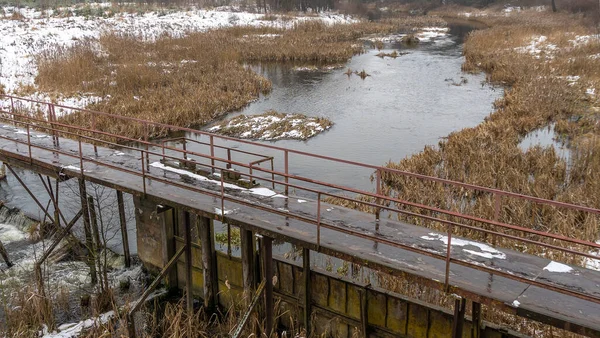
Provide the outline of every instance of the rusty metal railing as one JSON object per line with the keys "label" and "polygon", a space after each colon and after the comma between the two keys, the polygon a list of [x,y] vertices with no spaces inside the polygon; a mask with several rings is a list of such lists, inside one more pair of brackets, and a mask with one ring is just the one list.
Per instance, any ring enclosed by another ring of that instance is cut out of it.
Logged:
{"label": "rusty metal railing", "polygon": [[[501,270],[452,257],[451,250],[454,229],[465,229],[512,240],[591,259],[599,259],[588,251],[592,249],[600,249],[600,244],[502,222],[498,218],[502,197],[514,198],[553,207],[575,210],[595,215],[600,215],[599,209],[540,198],[459,182],[336,158],[216,135],[201,131],[99,112],[74,108],[10,96],[2,96],[10,100],[11,110],[0,113],[0,120],[26,128],[27,140],[23,141],[15,137],[0,136],[28,147],[27,161],[33,162],[32,148],[59,154],[79,160],[79,175],[86,176],[84,167],[86,163],[107,167],[141,177],[143,193],[147,193],[146,181],[155,181],[218,198],[221,202],[220,220],[226,222],[225,201],[254,208],[314,225],[317,235],[317,246],[321,246],[321,230],[326,229],[425,255],[445,262],[445,274],[444,287],[449,289],[451,264],[461,265],[594,302],[600,303],[600,297],[552,284],[514,275]],[[377,235],[378,222],[372,232],[368,230],[359,231],[322,220],[322,197],[335,197],[372,208],[377,222],[381,210],[418,218],[443,224],[447,234],[446,253],[442,254],[400,243]],[[384,195],[381,190],[381,178],[384,173],[417,179],[492,194],[494,207],[494,219],[492,220],[404,200]],[[101,116],[132,123],[139,123],[146,132],[153,126],[209,137],[210,142],[199,143],[209,147],[209,154],[171,146],[166,143],[184,140],[184,144],[191,141],[186,138],[169,139],[158,143],[152,143],[147,136],[140,140],[95,129],[96,124],[92,123],[92,129],[62,123],[56,116],[56,107],[92,115],[94,122]],[[307,192],[317,196],[316,216],[268,207],[224,193],[224,173],[234,173],[251,180],[261,173],[260,181],[268,182],[273,188],[282,187],[287,195],[290,188]],[[289,154],[323,160],[375,171],[377,190],[373,192],[326,182],[306,177],[290,174]],[[192,164],[194,158],[210,161],[211,173],[220,172],[220,192],[204,189],[153,174],[148,166],[150,158],[169,159]],[[96,156],[98,144],[108,147],[114,147],[140,154],[140,167],[133,169],[105,162]],[[274,157],[215,144],[215,139],[226,140],[281,152],[283,156],[283,170],[274,167]],[[16,102],[23,102],[49,106],[44,116],[31,116],[31,113],[23,114],[15,108]],[[31,137],[32,130],[39,130],[53,137],[53,145],[49,147],[36,144]],[[77,141],[78,153],[62,151],[58,142],[60,136]],[[231,155],[236,152],[260,158],[249,163],[238,161]],[[480,227],[438,217],[435,215],[445,215],[454,218],[490,226],[491,229]],[[540,239],[533,239],[499,232],[503,230],[517,231]],[[331,189],[343,192],[365,196],[368,200],[333,193]],[[94,144],[94,153],[86,154],[83,149],[85,143]],[[403,206],[430,212],[431,216],[402,209]],[[227,150],[227,157],[222,157],[215,155],[215,149]],[[270,170],[257,165],[264,162],[271,162]],[[106,141],[107,137],[120,142]],[[557,242],[564,243],[567,247],[559,246]],[[233,166],[247,171],[234,170]],[[576,246],[588,248],[582,250]]]}

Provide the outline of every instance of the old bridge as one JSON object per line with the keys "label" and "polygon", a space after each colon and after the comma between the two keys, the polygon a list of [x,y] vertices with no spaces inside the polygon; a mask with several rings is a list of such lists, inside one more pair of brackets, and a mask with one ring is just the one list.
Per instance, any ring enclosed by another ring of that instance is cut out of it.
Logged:
{"label": "old bridge", "polygon": [[[90,226],[85,195],[85,181],[116,189],[120,200],[124,193],[131,194],[135,203],[138,253],[145,266],[158,275],[142,298],[161,282],[186,290],[187,304],[191,309],[194,297],[200,297],[208,310],[231,301],[220,292],[227,288],[236,293],[261,294],[267,330],[293,325],[287,316],[274,318],[274,299],[280,299],[277,311],[289,310],[307,330],[317,333],[327,332],[348,338],[356,327],[364,337],[406,336],[411,337],[519,337],[515,331],[482,321],[481,306],[588,336],[600,336],[600,272],[573,265],[566,265],[538,256],[493,246],[500,237],[563,253],[565,257],[598,258],[589,252],[600,249],[599,244],[501,222],[499,216],[504,200],[514,199],[533,204],[597,215],[599,210],[365,164],[214,135],[200,131],[14,97],[4,96],[0,133],[0,160],[14,173],[13,167],[20,167],[59,180],[79,179],[82,190],[81,199],[84,223]],[[489,196],[495,207],[495,217],[488,219],[389,197],[382,193],[382,177],[386,173]],[[455,296],[453,311],[313,267],[309,257],[321,253]],[[373,173],[374,189],[369,190],[321,181],[317,178],[296,174],[293,164],[304,161],[330,167],[332,172],[343,166]],[[241,245],[240,259],[231,254],[231,242],[227,254],[215,251],[213,220],[227,224],[228,241],[239,228]],[[290,243],[301,249],[301,263],[273,255],[273,240]],[[490,244],[468,241],[453,235],[460,229],[487,234]],[[416,220],[437,222],[439,231],[398,221],[397,214],[408,215]],[[346,202],[364,206],[365,212],[326,203],[327,197],[343,197]],[[53,214],[30,194],[49,219],[64,226],[71,225],[58,210]],[[77,118],[77,126],[65,124],[59,117],[62,113]],[[135,130],[141,137],[132,139],[117,131]],[[97,125],[101,122],[114,124],[110,133]],[[149,138],[158,134],[170,135],[171,139]],[[250,151],[235,147],[241,144],[259,150]],[[55,199],[49,179],[47,189],[55,204]]]}

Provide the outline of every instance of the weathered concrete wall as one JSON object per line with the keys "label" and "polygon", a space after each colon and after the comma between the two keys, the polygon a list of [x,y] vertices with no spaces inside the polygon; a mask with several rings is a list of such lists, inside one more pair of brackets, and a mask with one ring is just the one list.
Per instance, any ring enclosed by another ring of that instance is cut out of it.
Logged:
{"label": "weathered concrete wall", "polygon": [[[419,338],[452,337],[453,313],[447,310],[364,284],[318,269],[312,269],[311,275],[312,321],[317,334],[325,333],[330,336],[348,338],[353,337],[353,332],[362,325],[361,312],[366,313],[368,325],[369,337],[410,337]],[[138,253],[145,265],[155,271],[164,266],[166,261],[164,245],[172,243],[174,253],[184,245],[182,222],[172,221],[169,214],[157,214],[152,205],[136,198],[136,219],[138,223]],[[274,259],[274,274],[278,277],[273,292],[280,298],[278,319],[280,327],[299,327],[303,323],[304,273],[301,264],[278,257]],[[243,293],[242,263],[240,258],[230,257],[226,254],[217,251],[217,269],[219,285],[218,301],[223,307],[228,308],[232,301],[239,304]],[[203,294],[203,275],[200,242],[197,235],[197,230],[195,226],[192,232],[192,277],[194,294],[201,298]],[[488,325],[483,326],[480,337],[519,337],[519,335]],[[178,260],[175,283],[181,288],[185,287],[185,255]],[[464,324],[463,337],[473,337],[471,321],[467,318]],[[366,300],[366,311],[361,311],[361,305]],[[190,224],[196,224],[195,216]]]}

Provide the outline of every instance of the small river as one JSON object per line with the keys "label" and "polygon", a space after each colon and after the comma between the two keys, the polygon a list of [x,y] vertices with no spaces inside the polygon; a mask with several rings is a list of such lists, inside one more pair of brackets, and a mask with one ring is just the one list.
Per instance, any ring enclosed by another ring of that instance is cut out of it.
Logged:
{"label": "small river", "polygon": [[[419,152],[427,145],[437,145],[440,139],[455,131],[481,123],[492,110],[492,103],[503,94],[503,90],[487,84],[483,74],[474,75],[462,73],[462,42],[472,27],[463,25],[451,25],[449,33],[424,41],[415,47],[408,47],[397,42],[385,43],[383,52],[397,51],[405,54],[395,59],[377,57],[378,49],[369,49],[363,54],[355,56],[342,68],[323,71],[301,71],[287,65],[275,64],[252,66],[256,71],[272,81],[273,89],[270,94],[262,96],[242,111],[228,114],[225,119],[241,114],[259,114],[270,109],[288,113],[301,113],[311,116],[325,116],[336,124],[328,131],[306,141],[284,140],[263,143],[381,166],[389,161],[398,161]],[[372,170],[358,170],[354,167],[322,162],[318,160],[290,156],[291,173],[367,190],[375,189],[369,179]],[[40,211],[17,181],[10,174],[8,179],[0,182],[0,197],[9,207],[18,207],[26,214],[36,218],[41,216]],[[62,183],[61,205],[65,207],[65,215],[68,220],[78,209],[76,189],[73,184]],[[49,201],[36,173],[19,170],[21,176],[44,205]],[[136,251],[135,224],[132,212],[131,199],[128,199],[129,236],[132,252]],[[120,235],[116,229],[110,240],[111,249],[120,252]],[[346,76],[347,68],[360,71],[364,70],[371,75],[363,80],[356,75]],[[252,151],[252,146],[225,142],[220,144]],[[278,253],[290,252],[291,248],[285,244],[277,249]],[[104,191],[107,200],[113,200],[112,192]],[[281,158],[281,152],[266,153]],[[320,265],[331,264],[327,262],[314,262]],[[113,215],[110,223],[116,223]],[[217,229],[225,230],[220,224]]]}

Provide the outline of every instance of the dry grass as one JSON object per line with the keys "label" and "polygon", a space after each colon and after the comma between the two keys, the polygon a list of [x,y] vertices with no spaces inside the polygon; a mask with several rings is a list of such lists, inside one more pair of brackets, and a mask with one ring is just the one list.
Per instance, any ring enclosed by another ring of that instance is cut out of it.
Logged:
{"label": "dry grass", "polygon": [[[104,98],[101,102],[90,105],[91,109],[173,125],[191,127],[202,125],[228,112],[241,109],[260,94],[269,92],[272,86],[268,81],[242,65],[251,62],[290,62],[323,65],[344,63],[355,54],[362,52],[362,44],[357,43],[357,39],[367,34],[405,31],[420,27],[442,24],[442,20],[436,17],[390,19],[383,22],[328,26],[322,23],[313,21],[297,24],[288,29],[237,27],[190,34],[182,39],[165,36],[153,42],[142,41],[139,37],[110,34],[104,35],[97,41],[83,41],[68,49],[60,47],[52,48],[40,54],[37,60],[39,72],[36,81],[37,88],[44,92],[69,96],[84,93],[91,94]],[[96,120],[96,127],[109,132],[119,133],[138,138],[144,137],[145,131],[141,126],[127,123],[116,123],[109,119]],[[92,122],[89,116],[73,115],[65,118],[64,122],[90,127]],[[161,136],[165,130],[150,130],[150,136]]]}
{"label": "dry grass", "polygon": [[[508,85],[505,96],[495,103],[496,111],[480,125],[451,134],[436,147],[427,147],[420,153],[397,163],[387,163],[388,167],[531,195],[543,198],[600,208],[600,198],[597,194],[600,144],[597,108],[592,107],[596,103],[585,95],[585,88],[600,84],[600,60],[589,59],[588,55],[600,52],[600,44],[592,43],[577,47],[570,42],[575,36],[594,33],[582,25],[577,25],[577,18],[569,15],[542,13],[529,13],[525,15],[490,20],[492,28],[472,33],[465,45],[465,71],[485,70],[490,81]],[[599,237],[598,217],[504,198],[500,215],[500,221],[525,226],[534,229],[594,241]],[[451,188],[435,183],[427,183],[394,175],[384,175],[384,179],[395,197],[490,219],[494,219],[494,207],[491,195]],[[517,145],[527,133],[555,122],[564,137],[570,141],[572,152],[571,163],[567,163],[557,155],[552,147],[534,147],[523,152]],[[529,45],[534,37],[547,36],[546,42],[557,45],[556,49],[541,47],[548,52],[531,55],[517,49]],[[500,245],[536,253],[544,252],[541,248],[529,247],[501,240]],[[547,257],[580,264],[580,259],[546,251]],[[462,231],[461,235],[481,240],[491,240],[480,234]],[[442,228],[439,224],[401,217],[426,226]],[[582,78],[571,86],[564,78],[569,75],[577,75]]]}
{"label": "dry grass", "polygon": [[286,114],[270,110],[262,114],[256,115],[240,115],[219,124],[209,129],[210,131],[230,136],[251,139],[273,140],[282,139],[298,139],[305,140],[331,128],[333,124],[329,119],[321,117],[311,117],[301,114]]}

